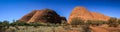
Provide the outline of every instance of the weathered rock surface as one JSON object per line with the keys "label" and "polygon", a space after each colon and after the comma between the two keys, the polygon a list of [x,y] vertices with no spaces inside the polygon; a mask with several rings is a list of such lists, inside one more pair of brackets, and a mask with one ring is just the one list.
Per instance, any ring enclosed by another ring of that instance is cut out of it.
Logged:
{"label": "weathered rock surface", "polygon": [[74,8],[70,15],[68,19],[68,23],[70,23],[72,19],[73,18],[78,17],[76,18],[81,18],[83,20],[100,20],[107,21],[110,17],[96,12],[91,12],[87,10],[87,9],[83,7],[78,6]]}
{"label": "weathered rock surface", "polygon": [[23,21],[27,21],[28,23],[31,22],[39,22],[48,23],[46,22],[53,23],[61,23],[61,20],[67,20],[63,17],[60,17],[54,10],[48,9],[44,9],[42,10],[35,10],[30,13],[29,13],[21,18],[20,20]]}

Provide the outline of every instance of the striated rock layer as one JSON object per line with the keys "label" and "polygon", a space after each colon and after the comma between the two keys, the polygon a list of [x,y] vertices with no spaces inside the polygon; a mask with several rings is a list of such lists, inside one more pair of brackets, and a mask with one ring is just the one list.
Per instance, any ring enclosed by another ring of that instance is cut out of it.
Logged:
{"label": "striated rock layer", "polygon": [[70,15],[68,19],[68,23],[70,23],[73,18],[78,17],[76,18],[81,18],[83,20],[100,20],[107,21],[110,17],[96,12],[91,12],[87,10],[87,9],[83,7],[78,6],[74,8]]}
{"label": "striated rock layer", "polygon": [[48,9],[44,9],[42,10],[35,10],[29,13],[21,18],[20,21],[25,21],[29,23],[30,22],[38,22],[49,23],[47,22],[52,23],[61,23],[61,20],[65,20],[66,22],[66,18],[64,17],[59,16],[54,10]]}

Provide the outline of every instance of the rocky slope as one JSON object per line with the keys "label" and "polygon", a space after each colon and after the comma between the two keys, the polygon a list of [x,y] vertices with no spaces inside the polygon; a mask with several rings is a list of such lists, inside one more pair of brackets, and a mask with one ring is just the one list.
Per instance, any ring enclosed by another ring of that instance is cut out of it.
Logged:
{"label": "rocky slope", "polygon": [[66,22],[66,18],[64,17],[59,16],[54,10],[48,9],[44,9],[42,10],[35,10],[29,13],[21,18],[20,21],[25,21],[29,23],[30,22],[39,22],[48,23],[46,22],[53,23],[61,23],[61,20],[65,20]]}
{"label": "rocky slope", "polygon": [[68,23],[70,23],[72,19],[76,17],[79,18],[80,18],[84,20],[100,20],[107,21],[110,17],[96,12],[91,12],[86,9],[86,8],[79,6],[78,6],[74,8],[70,15],[68,19]]}

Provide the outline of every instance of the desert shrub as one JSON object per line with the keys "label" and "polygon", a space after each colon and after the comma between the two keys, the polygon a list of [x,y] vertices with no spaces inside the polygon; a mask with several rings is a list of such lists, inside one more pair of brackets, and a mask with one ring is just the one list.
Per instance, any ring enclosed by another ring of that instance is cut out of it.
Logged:
{"label": "desert shrub", "polygon": [[9,21],[5,20],[1,23],[2,25],[3,26],[9,26]]}
{"label": "desert shrub", "polygon": [[120,19],[118,19],[118,23],[120,24]]}
{"label": "desert shrub", "polygon": [[91,20],[87,20],[85,23],[85,24],[90,25],[91,25],[93,21]]}
{"label": "desert shrub", "polygon": [[9,26],[9,21],[5,20],[4,21],[0,23],[0,26],[2,26],[6,28],[9,28],[10,24]]}
{"label": "desert shrub", "polygon": [[106,21],[98,20],[97,20],[94,22],[98,25],[97,26],[104,24],[106,24]]}
{"label": "desert shrub", "polygon": [[106,21],[98,20],[87,20],[86,23],[88,25],[94,25],[98,26],[106,23]]}
{"label": "desert shrub", "polygon": [[9,28],[9,21],[5,20],[2,22],[0,22],[0,32],[4,32],[5,30]]}
{"label": "desert shrub", "polygon": [[36,23],[33,23],[34,28],[35,27],[39,26],[43,26],[44,25],[38,22],[34,22]]}
{"label": "desert shrub", "polygon": [[89,26],[90,25],[84,25],[82,26],[83,30],[82,32],[91,32],[91,30]]}
{"label": "desert shrub", "polygon": [[30,27],[31,26],[37,27],[40,26],[44,26],[46,25],[39,23],[41,22],[30,22],[32,23],[28,23]]}
{"label": "desert shrub", "polygon": [[78,18],[74,18],[72,19],[70,24],[75,27],[77,27],[77,25],[84,25],[84,21],[82,19]]}
{"label": "desert shrub", "polygon": [[61,26],[67,26],[68,25],[67,21],[62,21]]}
{"label": "desert shrub", "polygon": [[111,18],[109,19],[107,25],[108,23],[109,27],[117,27],[118,25],[118,23],[117,18]]}
{"label": "desert shrub", "polygon": [[23,21],[17,21],[10,24],[12,26],[29,26],[29,24]]}
{"label": "desert shrub", "polygon": [[43,26],[48,26],[52,27],[50,26],[57,27],[62,25],[59,23],[54,24],[56,23],[45,23],[48,24]]}
{"label": "desert shrub", "polygon": [[71,22],[71,25],[83,25],[84,23],[84,21],[82,19],[78,18],[73,18]]}
{"label": "desert shrub", "polygon": [[100,24],[106,24],[106,21],[98,20],[95,21],[98,22]]}

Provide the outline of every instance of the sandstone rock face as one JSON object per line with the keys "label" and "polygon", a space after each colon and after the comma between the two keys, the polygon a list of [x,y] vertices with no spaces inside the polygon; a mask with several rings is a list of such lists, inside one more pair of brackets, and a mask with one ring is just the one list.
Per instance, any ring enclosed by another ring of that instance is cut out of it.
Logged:
{"label": "sandstone rock face", "polygon": [[74,8],[70,15],[68,19],[68,23],[70,23],[73,18],[78,17],[76,18],[81,18],[83,20],[101,20],[106,21],[111,17],[107,16],[106,16],[102,14],[95,12],[91,12],[87,10],[87,9],[83,7],[78,6]]}
{"label": "sandstone rock face", "polygon": [[48,9],[45,9],[41,10],[35,10],[30,13],[29,13],[21,18],[20,21],[27,21],[28,23],[31,22],[39,22],[48,23],[46,22],[53,23],[61,23],[61,19],[62,20],[64,19],[60,17],[54,10]]}

